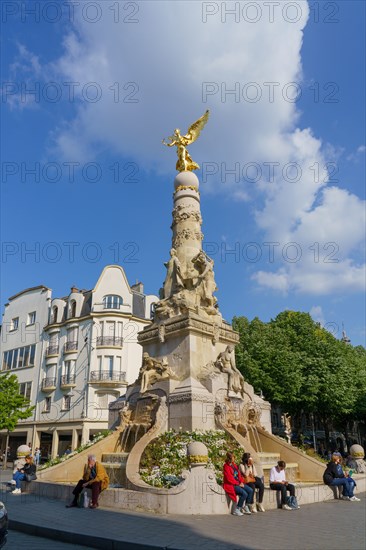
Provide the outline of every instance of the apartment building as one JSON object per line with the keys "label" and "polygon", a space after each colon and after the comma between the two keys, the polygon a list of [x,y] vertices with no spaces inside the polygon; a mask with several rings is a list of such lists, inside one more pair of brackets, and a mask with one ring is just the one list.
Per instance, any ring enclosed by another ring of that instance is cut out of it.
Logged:
{"label": "apartment building", "polygon": [[5,448],[7,441],[13,455],[19,444],[31,442],[33,448],[40,447],[43,457],[62,455],[69,448],[74,449],[91,438],[96,433],[108,427],[108,404],[124,394],[127,386],[136,379],[141,364],[142,348],[137,342],[137,333],[150,323],[152,305],[159,299],[152,295],[144,295],[142,283],[130,286],[122,267],[115,265],[105,266],[93,290],[80,290],[73,286],[68,296],[53,299],[51,290],[43,286],[27,289],[11,297],[6,305],[3,320],[1,344],[2,372],[10,370],[18,376],[19,390],[30,399],[35,408],[31,417],[19,423],[16,429],[10,435],[0,432],[0,447]]}

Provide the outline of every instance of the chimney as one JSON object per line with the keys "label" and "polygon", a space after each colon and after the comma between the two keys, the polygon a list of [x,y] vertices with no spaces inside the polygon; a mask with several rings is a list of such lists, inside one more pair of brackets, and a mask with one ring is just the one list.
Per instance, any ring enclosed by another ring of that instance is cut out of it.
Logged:
{"label": "chimney", "polygon": [[75,293],[78,292],[78,289],[74,284],[71,288],[71,293]]}
{"label": "chimney", "polygon": [[139,293],[143,294],[144,292],[144,286],[142,282],[136,282],[135,284],[131,286],[131,289]]}

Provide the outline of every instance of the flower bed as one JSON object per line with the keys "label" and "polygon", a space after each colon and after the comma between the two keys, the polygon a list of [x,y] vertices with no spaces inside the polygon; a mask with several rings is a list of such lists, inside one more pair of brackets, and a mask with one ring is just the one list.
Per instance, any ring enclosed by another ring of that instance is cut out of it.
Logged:
{"label": "flower bed", "polygon": [[208,460],[207,467],[215,471],[217,482],[222,484],[222,469],[226,454],[229,450],[234,453],[237,461],[240,462],[243,450],[235,440],[228,434],[221,430],[201,432],[198,431],[188,432],[169,430],[160,436],[146,447],[141,459],[139,472],[142,479],[147,483],[155,487],[163,487],[168,488],[178,484],[182,479],[181,475],[183,471],[189,469],[189,463],[187,455],[187,447],[189,443],[196,441],[204,443],[208,449]]}

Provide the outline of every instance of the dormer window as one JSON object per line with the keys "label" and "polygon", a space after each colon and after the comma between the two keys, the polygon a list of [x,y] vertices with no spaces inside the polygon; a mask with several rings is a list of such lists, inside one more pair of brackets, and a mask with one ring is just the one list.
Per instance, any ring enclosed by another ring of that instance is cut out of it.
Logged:
{"label": "dormer window", "polygon": [[76,317],[76,302],[74,299],[70,304],[70,318],[72,318]]}
{"label": "dormer window", "polygon": [[52,310],[52,322],[55,323],[57,322],[58,312],[58,307],[56,306],[54,306]]}
{"label": "dormer window", "polygon": [[119,309],[123,302],[122,297],[117,295],[108,295],[104,297],[103,301],[104,305],[104,309]]}

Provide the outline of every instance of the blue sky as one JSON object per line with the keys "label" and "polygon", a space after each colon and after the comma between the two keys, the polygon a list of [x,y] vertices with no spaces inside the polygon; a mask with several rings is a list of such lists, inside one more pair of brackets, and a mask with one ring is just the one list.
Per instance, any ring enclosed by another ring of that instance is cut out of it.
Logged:
{"label": "blue sky", "polygon": [[220,309],[228,321],[235,315],[257,316],[266,321],[286,308],[307,311],[340,338],[343,322],[353,344],[365,344],[364,269],[365,87],[364,2],[296,2],[293,8],[277,7],[272,19],[265,4],[241,2],[238,13],[231,15],[221,10],[233,8],[234,2],[104,2],[80,2],[71,14],[63,3],[56,12],[53,2],[3,2],[2,105],[2,270],[1,301],[24,288],[40,284],[52,287],[55,296],[67,294],[71,285],[92,289],[104,265],[117,262],[123,266],[130,282],[142,280],[148,293],[156,293],[164,279],[164,263],[168,258],[171,235],[172,182],[175,176],[175,152],[162,146],[160,141],[179,126],[183,131],[209,107],[212,115],[199,140],[189,149],[194,160],[200,163],[201,201],[205,247],[214,260]]}

